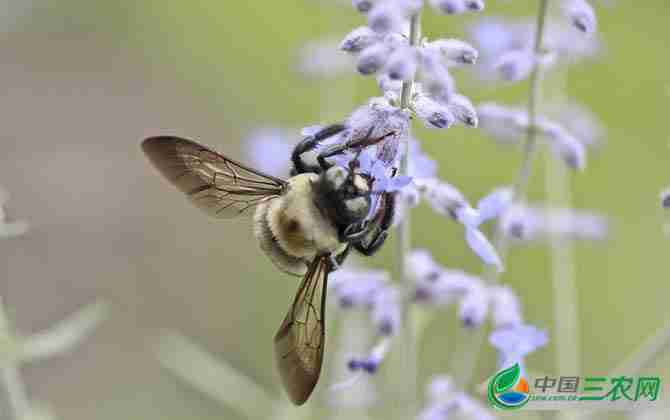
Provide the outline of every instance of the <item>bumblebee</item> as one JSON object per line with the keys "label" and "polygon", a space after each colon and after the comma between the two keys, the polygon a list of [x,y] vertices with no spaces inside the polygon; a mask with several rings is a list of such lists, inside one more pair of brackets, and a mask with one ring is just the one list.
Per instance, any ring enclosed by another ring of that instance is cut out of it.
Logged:
{"label": "bumblebee", "polygon": [[[342,264],[352,248],[364,255],[372,255],[383,245],[392,222],[395,209],[395,196],[390,192],[372,192],[370,175],[356,173],[357,154],[350,162],[348,167],[334,165],[328,159],[344,152],[360,153],[365,147],[381,142],[385,137],[374,139],[369,137],[372,130],[363,138],[326,146],[318,152],[316,162],[308,162],[304,154],[315,151],[325,140],[347,129],[344,125],[335,123],[303,139],[292,152],[293,168],[289,179],[283,180],[253,169],[188,139],[165,136],[147,138],[142,144],[143,151],[156,168],[196,206],[215,218],[230,218],[254,211],[254,234],[262,250],[281,271],[303,277],[291,306],[274,338],[275,356],[284,387],[293,403],[301,405],[309,398],[319,378],[323,357],[325,334],[324,330],[326,290],[328,275]],[[372,194],[379,194],[379,200],[371,200]]]}

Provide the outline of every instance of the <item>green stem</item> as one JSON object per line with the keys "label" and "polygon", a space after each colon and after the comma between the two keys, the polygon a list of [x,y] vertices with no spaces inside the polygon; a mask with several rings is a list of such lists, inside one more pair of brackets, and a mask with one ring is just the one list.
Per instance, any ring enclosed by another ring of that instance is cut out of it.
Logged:
{"label": "green stem", "polygon": [[[25,417],[30,409],[30,405],[25,386],[21,378],[18,366],[13,360],[8,360],[6,365],[2,366],[2,382],[6,389],[8,396],[8,402],[12,412],[14,419],[21,419]],[[5,342],[12,342],[12,334],[11,327],[2,302],[0,297],[0,335],[4,335]]]}
{"label": "green stem", "polygon": [[[540,0],[537,17],[533,48],[535,61],[529,77],[530,85],[527,104],[528,122],[522,162],[512,187],[514,200],[524,202],[531,173],[537,140],[537,132],[536,127],[540,94],[541,69],[536,59],[542,52],[543,37],[549,0]],[[467,338],[468,342],[465,348],[467,349],[462,359],[458,361],[458,369],[461,375],[453,374],[464,388],[470,385],[481,348],[485,337],[484,329],[481,328],[471,333]],[[494,244],[501,257],[505,262],[509,244],[499,225],[495,233]],[[498,282],[500,275],[498,271],[487,266],[483,276],[490,285]]]}
{"label": "green stem", "polygon": [[[416,335],[414,323],[412,318],[410,305],[403,305],[402,322],[403,327],[400,332],[397,345],[400,358],[400,370],[402,381],[398,383],[400,394],[397,399],[400,406],[396,413],[401,418],[414,418],[418,409],[417,396],[417,384]],[[408,292],[412,289],[411,280],[407,272],[406,262],[411,249],[411,227],[410,212],[400,209],[404,214],[396,229],[396,254],[394,259],[393,278],[401,283],[403,291]],[[409,42],[411,46],[417,46],[420,40],[420,12],[411,16],[410,21],[410,27]],[[413,80],[403,82],[401,92],[400,105],[402,109],[410,109],[411,99],[413,88]],[[405,141],[405,149],[400,162],[399,175],[408,175],[408,159],[409,147]],[[401,206],[405,203],[397,203]]]}
{"label": "green stem", "polygon": [[537,132],[536,128],[537,116],[537,110],[540,93],[540,87],[541,71],[540,67],[537,63],[537,59],[542,52],[542,42],[549,0],[540,0],[536,26],[534,46],[534,57],[535,63],[530,75],[530,88],[527,107],[528,117],[528,126],[524,148],[524,157],[516,181],[513,186],[515,200],[520,201],[525,200],[527,186],[532,168],[532,163],[535,151],[537,140]]}

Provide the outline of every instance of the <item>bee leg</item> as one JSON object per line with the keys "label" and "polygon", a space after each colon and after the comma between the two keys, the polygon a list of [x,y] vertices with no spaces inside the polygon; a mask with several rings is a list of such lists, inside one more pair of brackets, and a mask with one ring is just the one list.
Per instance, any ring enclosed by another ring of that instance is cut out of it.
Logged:
{"label": "bee leg", "polygon": [[352,224],[348,226],[339,234],[339,238],[340,242],[354,243],[361,240],[365,236],[370,233],[373,227],[373,224],[365,222],[360,223]]}
{"label": "bee leg", "polygon": [[355,249],[365,256],[371,256],[377,252],[385,242],[388,235],[388,231],[380,231],[374,238],[369,245],[364,245],[360,242],[353,245]]}
{"label": "bee leg", "polygon": [[361,242],[355,243],[354,248],[362,254],[368,256],[375,254],[381,247],[384,243],[388,235],[388,231],[392,224],[395,214],[396,198],[394,193],[385,193],[384,196],[385,203],[382,217],[379,223],[379,231],[373,238],[369,244],[365,245]]}
{"label": "bee leg", "polygon": [[344,262],[350,253],[351,245],[348,244],[342,252],[338,255],[330,254],[330,270],[333,271],[338,270]]}
{"label": "bee leg", "polygon": [[346,129],[346,126],[342,124],[333,124],[322,129],[316,133],[306,137],[299,143],[297,144],[292,153],[292,161],[294,166],[292,175],[310,172],[320,173],[321,168],[316,166],[305,163],[301,155],[312,150],[318,146],[322,141],[335,135]]}

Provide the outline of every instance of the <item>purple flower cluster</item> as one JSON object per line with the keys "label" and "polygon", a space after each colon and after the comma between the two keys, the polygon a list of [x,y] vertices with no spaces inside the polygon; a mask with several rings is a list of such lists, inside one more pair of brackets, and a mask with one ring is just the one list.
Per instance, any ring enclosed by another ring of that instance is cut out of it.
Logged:
{"label": "purple flower cluster", "polygon": [[484,263],[495,266],[499,271],[503,271],[503,264],[494,247],[479,229],[480,224],[496,219],[503,214],[512,203],[512,190],[505,187],[497,189],[480,200],[475,208],[471,206],[460,191],[451,185],[435,178],[415,179],[420,196],[424,198],[436,213],[448,216],[461,224],[464,228],[464,234],[467,244]]}
{"label": "purple flower cluster", "polygon": [[390,337],[396,335],[400,327],[402,302],[400,290],[390,282],[388,274],[384,271],[355,268],[343,267],[332,274],[329,281],[329,290],[342,310],[359,309],[366,310],[380,340],[366,356],[350,358],[348,366],[351,371],[364,371],[368,373],[375,373],[379,365],[384,359],[390,344]]}
{"label": "purple flower cluster", "polygon": [[[557,65],[573,63],[582,59],[593,56],[598,53],[600,45],[598,38],[593,34],[595,30],[595,14],[592,20],[583,18],[589,14],[590,7],[580,9],[578,3],[589,5],[583,0],[566,0],[564,10],[571,15],[573,26],[550,22],[545,29],[541,54],[537,55],[534,50],[534,41],[535,23],[530,21],[512,21],[496,18],[483,19],[470,28],[470,34],[480,53],[480,58],[475,69],[482,78],[492,80],[520,81],[528,77],[535,65],[539,65],[545,71]],[[575,22],[582,22],[590,29],[584,32]]]}
{"label": "purple flower cluster", "polygon": [[547,333],[524,323],[520,301],[512,289],[506,286],[488,283],[476,276],[468,274],[460,270],[447,269],[436,262],[427,250],[416,249],[408,257],[408,266],[415,279],[415,299],[417,303],[441,307],[454,303],[459,305],[459,316],[464,326],[470,328],[479,328],[489,317],[494,328],[489,338],[491,344],[497,349],[501,366],[511,361],[522,363],[524,357],[529,353],[545,345],[547,341]]}
{"label": "purple flower cluster", "polygon": [[[483,103],[478,106],[477,111],[479,115],[482,129],[493,137],[504,143],[515,142],[519,140],[529,128],[528,114],[520,108],[505,106],[493,103]],[[537,118],[534,129],[548,144],[553,152],[571,168],[577,170],[583,170],[586,165],[586,143],[594,137],[586,134],[587,140],[582,140],[559,123],[544,117]]]}
{"label": "purple flower cluster", "polygon": [[[422,0],[381,0],[373,3],[364,2],[365,8],[355,4],[358,10],[367,15],[369,25],[359,27],[347,34],[339,46],[342,50],[355,56],[359,73],[366,75],[377,74],[379,86],[391,105],[399,105],[401,86],[403,81],[415,81],[411,102],[411,108],[427,127],[442,129],[447,128],[458,122],[471,127],[477,126],[478,120],[474,107],[468,98],[457,93],[450,69],[461,66],[475,64],[479,52],[466,42],[456,39],[441,39],[423,42],[419,45],[409,45],[406,35],[407,25],[407,17],[422,7]],[[431,1],[432,6],[438,11],[452,14],[483,9],[484,5],[482,1],[442,1]]]}

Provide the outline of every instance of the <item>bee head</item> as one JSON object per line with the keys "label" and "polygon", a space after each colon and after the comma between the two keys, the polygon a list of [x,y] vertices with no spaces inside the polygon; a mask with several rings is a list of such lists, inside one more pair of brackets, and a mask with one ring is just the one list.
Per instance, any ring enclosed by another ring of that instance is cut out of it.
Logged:
{"label": "bee head", "polygon": [[321,191],[325,200],[327,201],[327,205],[335,210],[334,216],[338,224],[348,224],[357,222],[363,219],[367,214],[370,203],[370,189],[369,182],[366,178],[347,169],[339,166],[333,166],[321,175]]}

